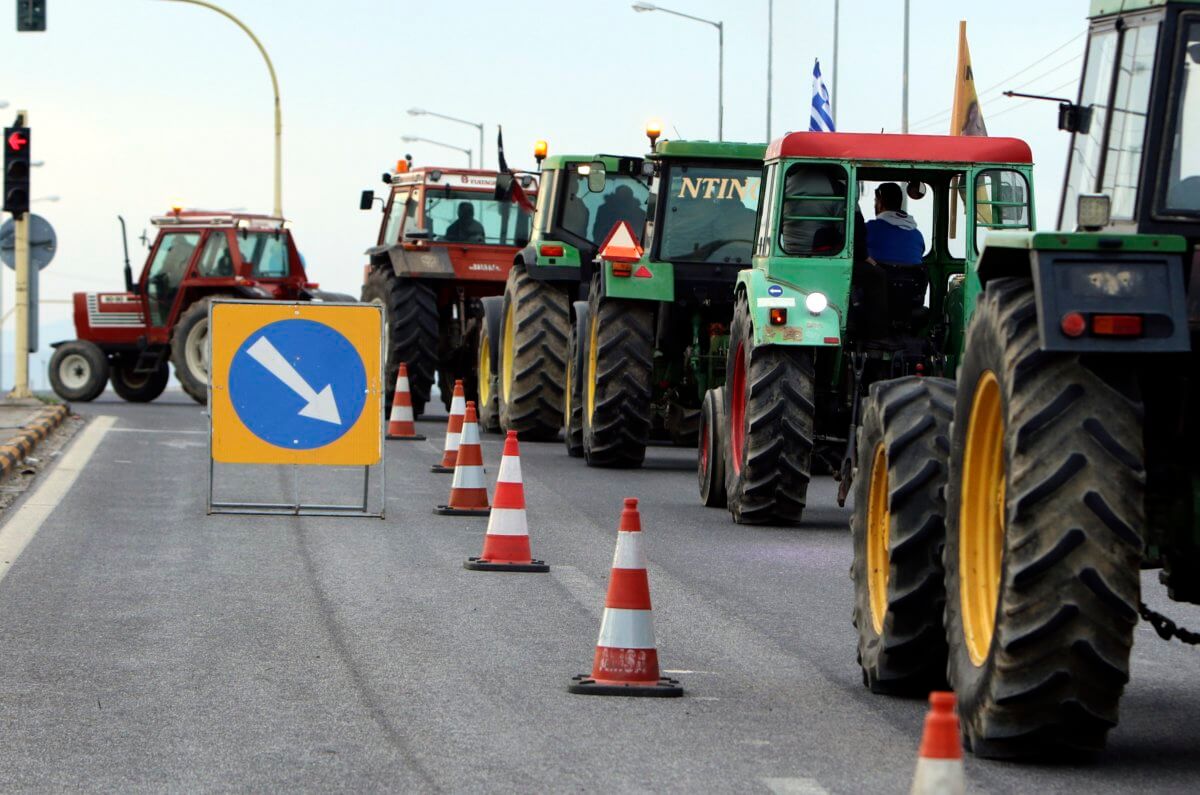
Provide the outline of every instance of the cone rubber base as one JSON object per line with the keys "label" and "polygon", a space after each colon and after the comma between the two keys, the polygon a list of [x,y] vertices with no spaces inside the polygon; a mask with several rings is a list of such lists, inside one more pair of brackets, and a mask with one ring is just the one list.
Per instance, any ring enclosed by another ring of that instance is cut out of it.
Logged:
{"label": "cone rubber base", "polygon": [[454,473],[454,467],[447,467],[440,464],[435,464],[430,467],[430,471],[434,473]]}
{"label": "cone rubber base", "polygon": [[642,697],[678,697],[683,695],[683,689],[677,680],[666,677],[661,677],[656,685],[624,685],[604,683],[598,683],[588,675],[578,675],[572,678],[572,683],[568,687],[569,693],[578,694]]}
{"label": "cone rubber base", "polygon": [[398,440],[409,441],[426,440],[426,436],[420,434],[408,435],[390,435],[390,434],[385,437],[388,440]]}
{"label": "cone rubber base", "polygon": [[460,508],[456,508],[446,505],[440,505],[435,508],[433,512],[439,515],[462,516],[490,516],[490,508],[466,509]]}
{"label": "cone rubber base", "polygon": [[527,563],[499,563],[472,557],[463,562],[464,569],[479,571],[524,572],[548,572],[550,567],[542,561],[534,559]]}

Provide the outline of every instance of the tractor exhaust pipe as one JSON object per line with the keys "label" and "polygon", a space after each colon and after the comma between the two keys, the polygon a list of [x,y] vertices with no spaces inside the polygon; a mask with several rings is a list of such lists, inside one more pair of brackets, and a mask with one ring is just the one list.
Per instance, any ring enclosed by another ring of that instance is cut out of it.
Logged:
{"label": "tractor exhaust pipe", "polygon": [[135,286],[133,279],[128,249],[126,224],[122,216],[117,215],[122,228],[122,240],[124,252],[124,271],[126,290],[129,294],[135,292]]}

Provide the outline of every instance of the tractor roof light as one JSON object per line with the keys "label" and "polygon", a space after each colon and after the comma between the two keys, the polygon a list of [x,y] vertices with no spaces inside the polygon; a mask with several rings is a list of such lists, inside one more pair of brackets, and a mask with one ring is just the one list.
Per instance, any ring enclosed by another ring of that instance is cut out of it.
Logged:
{"label": "tractor roof light", "polygon": [[658,120],[652,120],[646,123],[645,132],[646,136],[649,138],[651,150],[653,150],[656,144],[657,139],[660,137],[662,131],[661,124]]}
{"label": "tractor roof light", "polygon": [[1082,193],[1078,195],[1077,208],[1077,225],[1080,230],[1089,231],[1097,231],[1109,225],[1111,218],[1111,197],[1105,194],[1088,194]]}
{"label": "tractor roof light", "polygon": [[818,315],[825,311],[828,306],[828,298],[822,293],[818,292],[814,292],[807,295],[805,299],[805,306],[810,313],[814,315]]}
{"label": "tractor roof light", "polygon": [[548,154],[548,144],[546,140],[540,139],[534,143],[534,155],[540,168],[542,162]]}
{"label": "tractor roof light", "polygon": [[401,159],[397,160],[394,173],[399,174],[407,173],[410,165],[408,159]]}

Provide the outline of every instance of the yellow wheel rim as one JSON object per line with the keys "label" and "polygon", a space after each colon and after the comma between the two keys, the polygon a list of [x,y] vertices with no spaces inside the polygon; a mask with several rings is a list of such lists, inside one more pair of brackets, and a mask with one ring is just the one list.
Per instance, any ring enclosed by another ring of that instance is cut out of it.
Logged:
{"label": "yellow wheel rim", "polygon": [[514,323],[511,303],[505,312],[502,339],[501,395],[507,404],[511,399],[514,360],[515,356],[514,345]]}
{"label": "yellow wheel rim", "polygon": [[596,379],[598,367],[598,325],[597,318],[593,316],[590,321],[587,373],[586,402],[586,411],[589,423],[591,422],[595,407],[595,401]]}
{"label": "yellow wheel rim", "polygon": [[1005,532],[1006,478],[1004,458],[1004,423],[1000,386],[994,373],[986,370],[976,385],[968,422],[963,459],[959,524],[959,557],[960,595],[966,646],[972,662],[978,668],[986,660],[993,637],[1000,586]]}
{"label": "yellow wheel rim", "polygon": [[478,374],[479,392],[481,407],[489,405],[492,398],[490,393],[491,381],[490,342],[485,331],[481,333],[479,345],[478,362],[477,370]]}
{"label": "yellow wheel rim", "polygon": [[887,456],[883,443],[878,443],[875,449],[870,474],[866,546],[867,582],[872,621],[876,634],[882,634],[887,605],[887,593],[890,564],[889,558],[890,514],[888,503],[888,485]]}

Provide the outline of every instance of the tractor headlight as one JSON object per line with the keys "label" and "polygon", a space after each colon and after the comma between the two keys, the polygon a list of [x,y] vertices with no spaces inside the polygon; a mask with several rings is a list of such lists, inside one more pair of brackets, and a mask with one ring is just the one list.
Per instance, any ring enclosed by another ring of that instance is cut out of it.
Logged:
{"label": "tractor headlight", "polygon": [[822,293],[818,292],[814,292],[807,295],[805,299],[805,305],[809,312],[815,315],[821,314],[828,306],[828,298]]}

